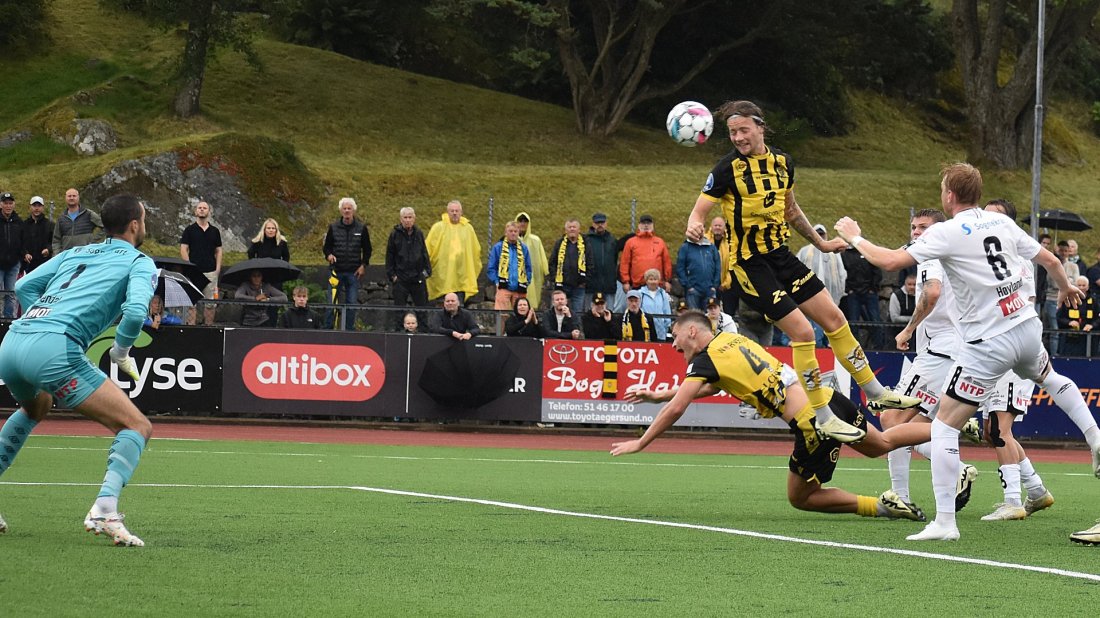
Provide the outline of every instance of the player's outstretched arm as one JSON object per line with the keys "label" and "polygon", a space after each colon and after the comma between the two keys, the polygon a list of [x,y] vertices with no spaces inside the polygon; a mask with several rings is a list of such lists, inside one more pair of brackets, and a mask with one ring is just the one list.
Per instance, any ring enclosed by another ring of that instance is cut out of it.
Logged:
{"label": "player's outstretched arm", "polygon": [[789,226],[810,243],[822,251],[828,253],[842,251],[847,245],[843,240],[835,238],[831,240],[822,239],[820,235],[815,231],[796,200],[793,188],[787,191],[785,195],[785,207],[784,216]]}
{"label": "player's outstretched arm", "polygon": [[610,452],[613,456],[635,453],[641,451],[650,443],[678,421],[687,409],[687,405],[696,397],[703,386],[703,382],[696,380],[689,380],[679,386],[673,399],[664,405],[650,426],[641,438],[625,442],[614,443]]}
{"label": "player's outstretched arm", "polygon": [[884,247],[880,247],[862,237],[860,228],[857,222],[848,217],[843,217],[835,224],[834,228],[842,239],[862,254],[869,262],[887,271],[896,271],[916,264],[916,260],[904,249],[888,249]]}
{"label": "player's outstretched arm", "polygon": [[698,242],[703,238],[706,230],[706,218],[715,202],[700,195],[696,202],[689,217],[686,232],[686,237],[693,242]]}

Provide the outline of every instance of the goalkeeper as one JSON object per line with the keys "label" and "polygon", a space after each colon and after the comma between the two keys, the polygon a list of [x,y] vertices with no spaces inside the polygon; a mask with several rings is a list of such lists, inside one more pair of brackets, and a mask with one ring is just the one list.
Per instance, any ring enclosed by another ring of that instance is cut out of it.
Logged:
{"label": "goalkeeper", "polygon": [[[640,390],[627,392],[628,401],[666,402],[644,435],[639,439],[613,444],[611,454],[617,456],[640,451],[681,418],[691,400],[725,391],[752,405],[765,417],[780,417],[789,424],[795,444],[789,463],[787,494],[791,505],[802,510],[832,513],[854,513],[867,517],[886,517],[925,521],[922,510],[888,490],[878,497],[856,495],[842,489],[822,487],[831,480],[839,458],[841,443],[824,432],[795,373],[757,344],[743,336],[729,333],[713,334],[706,314],[689,310],[677,318],[672,328],[675,349],[683,353],[688,363],[685,377],[679,386],[662,391]],[[927,424],[904,424],[885,432],[876,430],[850,400],[824,386],[832,412],[848,423],[866,432],[866,438],[851,447],[868,457],[880,456],[900,447],[928,442],[931,427]]]}
{"label": "goalkeeper", "polygon": [[[152,259],[137,250],[145,237],[145,207],[135,196],[118,194],[105,201],[101,215],[107,239],[101,243],[78,247],[62,252],[17,282],[16,293],[25,313],[14,323],[0,345],[0,375],[20,406],[0,428],[0,475],[9,467],[34,427],[48,414],[55,398],[59,403],[97,421],[116,435],[108,453],[106,474],[101,489],[84,522],[86,530],[109,537],[117,546],[144,546],[142,541],[127,530],[118,511],[119,494],[131,477],[153,428],[124,392],[84,355],[92,340],[122,316],[109,358],[124,372],[136,380],[138,375],[128,351],[139,333],[158,279]],[[0,517],[0,532],[6,531],[6,523]]]}

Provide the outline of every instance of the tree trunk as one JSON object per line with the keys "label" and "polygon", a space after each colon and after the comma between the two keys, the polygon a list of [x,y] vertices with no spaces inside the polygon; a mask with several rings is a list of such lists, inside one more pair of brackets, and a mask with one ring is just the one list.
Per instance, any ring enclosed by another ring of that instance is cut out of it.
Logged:
{"label": "tree trunk", "polygon": [[214,0],[199,0],[192,3],[192,11],[189,19],[184,52],[182,56],[178,76],[179,86],[174,100],[173,109],[177,117],[188,118],[200,113],[200,102],[207,59],[211,22],[214,5]]}
{"label": "tree trunk", "polygon": [[[968,158],[975,163],[1005,169],[1016,169],[1029,166],[1034,140],[1035,70],[1038,45],[1037,8],[1033,2],[1023,2],[1022,10],[1029,20],[1028,38],[1017,43],[1013,49],[1004,50],[1003,46],[1014,38],[1008,24],[1014,11],[1011,0],[954,0],[952,14],[958,58],[971,126],[971,140],[968,146]],[[1061,65],[1071,48],[1088,30],[1100,7],[1100,0],[1068,0],[1048,7],[1044,56],[1044,100],[1049,92]]]}

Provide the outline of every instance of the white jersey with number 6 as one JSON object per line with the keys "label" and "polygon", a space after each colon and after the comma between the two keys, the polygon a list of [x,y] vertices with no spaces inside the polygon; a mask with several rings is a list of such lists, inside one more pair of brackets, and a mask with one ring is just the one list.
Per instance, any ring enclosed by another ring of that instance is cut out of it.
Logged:
{"label": "white jersey with number 6", "polygon": [[1029,301],[1024,278],[1025,264],[1037,255],[1041,247],[1011,219],[999,213],[987,212],[975,207],[956,214],[952,219],[932,226],[906,250],[918,263],[939,258],[952,287],[963,342],[979,341],[1002,333],[1036,315],[1033,303]]}

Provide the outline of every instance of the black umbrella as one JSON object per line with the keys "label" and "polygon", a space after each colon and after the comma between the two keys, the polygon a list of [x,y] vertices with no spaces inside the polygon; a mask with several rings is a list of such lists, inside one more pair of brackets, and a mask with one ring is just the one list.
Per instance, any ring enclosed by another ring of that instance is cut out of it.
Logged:
{"label": "black umbrella", "polygon": [[211,282],[203,270],[192,262],[176,257],[152,257],[155,265],[164,270],[180,273],[186,276],[197,288],[202,289]]}
{"label": "black umbrella", "polygon": [[519,359],[504,342],[474,338],[470,340],[454,343],[447,348],[428,357],[418,382],[419,386],[441,405],[470,408],[480,407],[496,399],[505,393],[513,386],[519,367]]}
{"label": "black umbrella", "polygon": [[[1084,231],[1093,228],[1081,215],[1070,211],[1059,209],[1046,209],[1039,212],[1039,227],[1048,228],[1063,231]],[[1027,216],[1022,222],[1031,225],[1031,217]]]}
{"label": "black umbrella", "polygon": [[297,279],[300,275],[302,270],[285,261],[272,258],[254,258],[243,261],[224,270],[220,278],[219,283],[238,286],[248,281],[252,272],[258,270],[263,273],[264,282],[277,286],[288,280]]}
{"label": "black umbrella", "polygon": [[162,269],[158,269],[158,281],[155,293],[163,299],[165,307],[194,306],[195,302],[203,298],[203,292],[198,288],[183,274]]}

